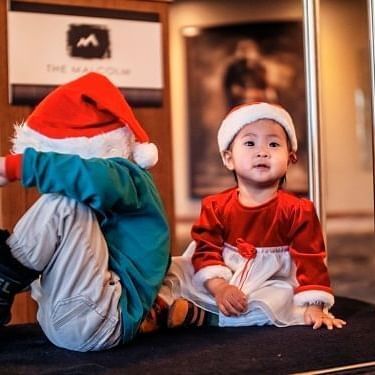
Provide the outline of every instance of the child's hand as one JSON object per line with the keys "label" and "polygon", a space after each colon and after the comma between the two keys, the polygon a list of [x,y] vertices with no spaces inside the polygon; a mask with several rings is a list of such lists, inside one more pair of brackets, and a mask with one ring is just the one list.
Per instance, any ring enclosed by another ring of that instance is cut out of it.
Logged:
{"label": "child's hand", "polygon": [[240,290],[236,286],[228,284],[224,279],[211,279],[206,282],[206,287],[212,294],[215,298],[217,306],[222,313],[227,316],[237,316],[244,312],[247,306],[247,302],[245,294]]}
{"label": "child's hand", "polygon": [[5,157],[0,157],[0,186],[3,186],[9,183],[8,179],[6,178],[5,169]]}
{"label": "child's hand", "polygon": [[313,329],[317,329],[324,325],[330,330],[334,328],[342,328],[347,323],[343,320],[335,318],[332,314],[324,312],[321,307],[314,305],[310,305],[305,309],[304,317],[305,323],[309,325],[313,325]]}
{"label": "child's hand", "polygon": [[216,302],[220,310],[224,315],[229,316],[237,316],[244,312],[247,306],[246,298],[243,292],[239,290],[236,286],[227,284],[218,290],[215,296]]}

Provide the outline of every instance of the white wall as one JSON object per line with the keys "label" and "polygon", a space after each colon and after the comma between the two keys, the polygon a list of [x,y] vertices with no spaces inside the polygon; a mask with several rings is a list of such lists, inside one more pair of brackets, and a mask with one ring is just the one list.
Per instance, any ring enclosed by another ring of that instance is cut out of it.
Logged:
{"label": "white wall", "polygon": [[[366,5],[366,0],[322,0],[320,8],[321,42],[321,77],[322,107],[322,124],[324,143],[325,178],[326,182],[325,191],[327,215],[368,214],[373,213],[373,186],[372,165],[366,167],[361,157],[364,147],[358,135],[357,117],[361,111],[356,107],[354,94],[356,89],[360,88],[361,82],[369,88],[370,80],[368,69],[368,39]],[[371,150],[367,148],[367,156],[371,159]],[[362,80],[361,75],[366,76]]]}

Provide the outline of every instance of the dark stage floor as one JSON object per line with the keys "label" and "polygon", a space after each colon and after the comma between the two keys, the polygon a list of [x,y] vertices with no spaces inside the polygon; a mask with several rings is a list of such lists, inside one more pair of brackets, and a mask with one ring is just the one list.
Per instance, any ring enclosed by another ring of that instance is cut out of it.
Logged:
{"label": "dark stage floor", "polygon": [[[48,341],[37,325],[11,326],[0,328],[0,374],[40,374],[58,375],[85,374],[115,375],[120,374],[181,375],[204,374],[208,375],[249,374],[291,374],[308,371],[313,371],[335,367],[353,365],[375,361],[375,347],[372,327],[375,327],[375,306],[351,299],[338,297],[333,313],[347,320],[348,324],[345,328],[331,331],[324,329],[315,330],[306,326],[295,326],[286,328],[266,327],[247,327],[229,328],[207,327],[192,329],[176,329],[138,337],[132,343],[109,351],[85,353],[73,352],[57,348]],[[372,369],[368,368],[363,372],[333,372],[337,374],[371,374]]]}
{"label": "dark stage floor", "polygon": [[[48,341],[37,325],[19,325],[0,328],[0,374],[67,374],[99,374],[103,375],[130,374],[186,375],[195,374],[292,374],[309,371],[310,374],[375,374],[375,347],[374,343],[375,311],[375,238],[373,233],[366,235],[337,235],[328,237],[329,257],[329,266],[333,285],[337,299],[332,313],[348,321],[346,328],[331,331],[320,329],[315,331],[305,326],[297,326],[285,328],[267,327],[253,327],[231,328],[205,327],[200,329],[170,330],[140,337],[130,344],[106,352],[92,353],[77,353],[57,348]],[[373,363],[365,368],[355,368],[339,371],[326,369],[364,364]],[[361,301],[373,302],[372,305]]]}

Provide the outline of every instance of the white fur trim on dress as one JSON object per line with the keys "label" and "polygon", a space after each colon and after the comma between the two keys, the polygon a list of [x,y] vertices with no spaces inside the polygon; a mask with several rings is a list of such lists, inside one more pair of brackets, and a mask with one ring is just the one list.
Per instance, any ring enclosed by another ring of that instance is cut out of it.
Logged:
{"label": "white fur trim on dress", "polygon": [[219,265],[215,265],[213,266],[208,266],[201,269],[196,273],[194,275],[192,279],[193,286],[199,290],[207,292],[207,290],[204,285],[207,280],[215,278],[222,278],[229,282],[233,275],[232,271],[228,267]]}
{"label": "white fur trim on dress", "polygon": [[294,295],[294,301],[297,306],[302,306],[309,303],[313,303],[319,301],[323,302],[326,308],[328,308],[328,309],[332,307],[334,303],[334,296],[331,294],[327,292],[318,290],[306,290],[308,291],[303,291],[298,293]]}
{"label": "white fur trim on dress", "polygon": [[256,103],[258,104],[244,105],[240,106],[229,113],[222,122],[218,134],[218,141],[219,149],[221,153],[226,150],[238,132],[246,125],[261,119],[270,119],[279,123],[285,130],[290,140],[292,151],[296,152],[298,147],[296,134],[292,118],[286,110],[279,106],[266,103]]}
{"label": "white fur trim on dress", "polygon": [[29,127],[26,122],[15,126],[15,133],[11,143],[13,143],[12,152],[17,153],[23,153],[25,149],[31,147],[37,151],[46,152],[55,152],[65,154],[71,154],[78,155],[85,159],[96,157],[101,158],[121,157],[127,159],[131,158],[134,145],[134,134],[126,127],[119,128],[93,137],[73,137],[57,139],[47,137]]}

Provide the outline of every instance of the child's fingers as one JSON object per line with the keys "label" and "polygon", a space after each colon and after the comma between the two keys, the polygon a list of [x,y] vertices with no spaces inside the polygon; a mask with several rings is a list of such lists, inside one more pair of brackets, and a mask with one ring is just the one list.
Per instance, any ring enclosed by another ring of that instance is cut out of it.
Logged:
{"label": "child's fingers", "polygon": [[222,313],[226,316],[229,316],[230,315],[226,307],[223,303],[219,303],[218,306],[218,307],[221,312]]}
{"label": "child's fingers", "polygon": [[323,322],[326,326],[328,330],[332,330],[333,328],[333,319],[332,319],[329,317],[324,317],[323,320]]}
{"label": "child's fingers", "polygon": [[237,303],[233,304],[232,303],[232,307],[236,315],[239,315],[245,311],[246,307],[241,304]]}
{"label": "child's fingers", "polygon": [[346,321],[339,319],[333,319],[333,325],[337,328],[342,328],[345,324],[346,326]]}
{"label": "child's fingers", "polygon": [[336,319],[334,320],[340,322],[340,324],[345,325],[347,324],[347,322],[341,319]]}
{"label": "child's fingers", "polygon": [[227,291],[223,297],[224,297],[222,301],[225,305],[226,310],[232,315],[238,315],[244,311],[246,309],[247,305],[247,301],[244,294],[239,290],[236,288],[232,287],[227,289]]}
{"label": "child's fingers", "polygon": [[329,316],[325,317],[323,319],[324,324],[326,325],[329,330],[331,330],[334,328],[342,328],[346,323],[345,321],[340,319],[332,318]]}
{"label": "child's fingers", "polygon": [[314,330],[319,328],[321,327],[323,323],[323,319],[321,318],[319,318],[315,320],[313,326],[313,328]]}
{"label": "child's fingers", "polygon": [[240,315],[242,311],[236,307],[236,306],[232,301],[228,300],[227,300],[223,302],[223,309],[222,311],[225,315],[230,316],[238,316]]}
{"label": "child's fingers", "polygon": [[335,328],[342,328],[345,324],[346,326],[346,322],[340,319],[333,318],[333,319],[329,316],[323,316],[319,318],[318,318],[315,323],[313,328],[315,329],[319,328],[324,324],[327,328],[328,330],[332,330]]}
{"label": "child's fingers", "polygon": [[231,316],[235,315],[235,316],[239,315],[239,314],[236,309],[234,309],[228,301],[224,301],[224,302],[219,304],[219,308],[222,313],[227,316]]}
{"label": "child's fingers", "polygon": [[229,311],[231,316],[239,316],[241,312],[241,310],[240,310],[234,305],[230,302],[229,301],[229,306],[227,308],[228,312]]}
{"label": "child's fingers", "polygon": [[240,298],[233,297],[230,301],[231,304],[233,308],[234,308],[240,313],[244,311],[246,309],[247,305],[247,301]]}

